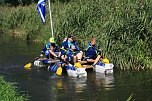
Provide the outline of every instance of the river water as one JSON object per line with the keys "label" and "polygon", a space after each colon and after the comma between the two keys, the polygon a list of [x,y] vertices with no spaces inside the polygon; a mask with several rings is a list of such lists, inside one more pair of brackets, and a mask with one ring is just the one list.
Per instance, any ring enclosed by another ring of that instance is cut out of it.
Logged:
{"label": "river water", "polygon": [[92,71],[87,71],[88,75],[86,78],[73,78],[66,75],[68,74],[64,74],[61,76],[57,76],[56,74],[48,72],[46,69],[39,69],[35,67],[32,68],[32,70],[25,70],[23,67],[25,64],[33,61],[35,57],[39,55],[41,50],[43,46],[42,44],[34,43],[28,43],[24,41],[11,37],[0,35],[0,75],[3,75],[6,81],[15,83],[15,84],[18,88],[19,93],[22,94],[28,94],[28,99],[31,101],[126,101],[129,96],[132,95],[132,100],[139,101],[152,101],[152,72],[138,71],[130,72],[132,71],[119,72],[121,71],[114,71],[113,75],[106,76]]}

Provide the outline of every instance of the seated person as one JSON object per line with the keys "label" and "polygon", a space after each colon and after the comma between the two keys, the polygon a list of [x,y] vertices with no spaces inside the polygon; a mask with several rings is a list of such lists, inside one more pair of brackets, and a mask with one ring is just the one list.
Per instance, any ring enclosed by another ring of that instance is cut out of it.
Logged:
{"label": "seated person", "polygon": [[44,54],[45,56],[45,57],[49,59],[50,58],[55,59],[53,58],[58,58],[59,51],[57,46],[54,40],[54,38],[50,38],[48,43],[46,44],[42,50],[41,55],[40,54],[41,58]]}
{"label": "seated person", "polygon": [[99,60],[100,60],[101,56],[101,52],[100,51],[96,49],[96,42],[95,38],[91,38],[90,43],[89,41],[87,47],[85,51],[85,57],[86,55],[85,60],[87,60],[87,62],[89,62],[93,63],[92,67],[93,65],[94,67]]}
{"label": "seated person", "polygon": [[[72,51],[72,53],[74,56],[73,55],[74,58],[71,57],[72,60],[73,58],[74,65],[77,61],[81,61],[83,53],[79,48],[77,45],[76,41],[73,40],[73,35],[72,34],[68,34],[68,39],[67,37],[66,41],[63,42],[61,48],[61,58],[65,60],[65,59],[69,61],[69,60],[65,58],[69,58],[69,54],[71,54]],[[68,53],[69,51],[70,53]]]}

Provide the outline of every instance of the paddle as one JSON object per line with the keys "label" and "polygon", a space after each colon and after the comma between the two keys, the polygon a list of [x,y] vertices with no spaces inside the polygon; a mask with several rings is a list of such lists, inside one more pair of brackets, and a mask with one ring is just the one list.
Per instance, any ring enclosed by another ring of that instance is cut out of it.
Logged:
{"label": "paddle", "polygon": [[80,62],[77,62],[77,64],[76,62],[74,66],[78,68],[83,68],[83,67]]}
{"label": "paddle", "polygon": [[[62,63],[61,66],[57,68],[56,73],[56,74],[61,75],[62,73]],[[58,57],[59,60],[67,64],[70,63],[64,60],[60,57]]]}
{"label": "paddle", "polygon": [[27,69],[31,69],[32,63],[29,63],[25,65],[24,68]]}
{"label": "paddle", "polygon": [[[26,63],[28,64],[24,65],[24,68],[30,70],[32,65],[32,63]],[[61,75],[62,71],[62,66],[61,68],[62,64],[58,69],[57,67],[56,74]],[[36,61],[39,57],[36,57],[38,58],[35,58]],[[45,58],[42,60],[46,60],[46,58]],[[59,59],[61,60],[62,59],[58,58]]]}
{"label": "paddle", "polygon": [[106,57],[102,59],[102,63],[109,64],[109,61]]}
{"label": "paddle", "polygon": [[[60,67],[59,66],[56,72],[56,74],[61,75],[62,73],[62,63]],[[61,57],[58,57],[59,60],[65,62]]]}
{"label": "paddle", "polygon": [[[58,62],[53,65],[48,66],[48,70],[54,72],[58,75],[61,75],[62,71],[62,66],[61,68],[62,65],[61,62]],[[61,66],[58,66],[60,65],[61,63]]]}
{"label": "paddle", "polygon": [[[32,63],[33,62],[29,63],[28,63],[25,65],[24,66],[25,69],[31,69]],[[40,57],[38,57],[34,59],[34,61],[38,59]],[[45,57],[44,59],[46,59]]]}
{"label": "paddle", "polygon": [[57,69],[56,74],[61,75],[62,73],[62,67],[61,66]]}

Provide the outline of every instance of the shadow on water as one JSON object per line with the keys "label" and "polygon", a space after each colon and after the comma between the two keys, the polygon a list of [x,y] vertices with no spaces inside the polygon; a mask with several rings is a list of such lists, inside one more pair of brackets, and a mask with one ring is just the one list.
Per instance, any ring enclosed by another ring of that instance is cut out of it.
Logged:
{"label": "shadow on water", "polygon": [[24,41],[23,41],[9,37],[1,37],[0,44],[0,75],[3,75],[6,81],[12,82],[16,82],[18,84],[16,84],[20,91],[20,93],[28,94],[31,101],[118,101],[125,101],[133,92],[133,99],[137,100],[138,101],[148,101],[152,100],[151,93],[152,95],[152,90],[151,92],[152,86],[152,72],[138,71],[133,72],[129,71],[121,72],[117,72],[115,71],[113,75],[106,75],[89,71],[87,71],[88,75],[86,78],[73,78],[66,75],[68,74],[64,74],[61,76],[57,76],[57,75],[53,73],[49,73],[46,69],[39,69],[35,67],[34,66],[32,70],[25,70],[23,67],[25,64],[31,62],[36,57],[40,54],[41,49],[43,45],[32,43],[28,43],[28,44]]}

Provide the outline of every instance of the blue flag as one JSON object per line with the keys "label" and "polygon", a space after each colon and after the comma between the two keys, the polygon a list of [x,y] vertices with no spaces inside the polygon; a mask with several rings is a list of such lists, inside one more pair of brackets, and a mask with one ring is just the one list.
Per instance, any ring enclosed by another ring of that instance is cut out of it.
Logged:
{"label": "blue flag", "polygon": [[43,23],[45,22],[45,4],[46,0],[38,0],[37,8],[38,12],[40,15],[40,17]]}

